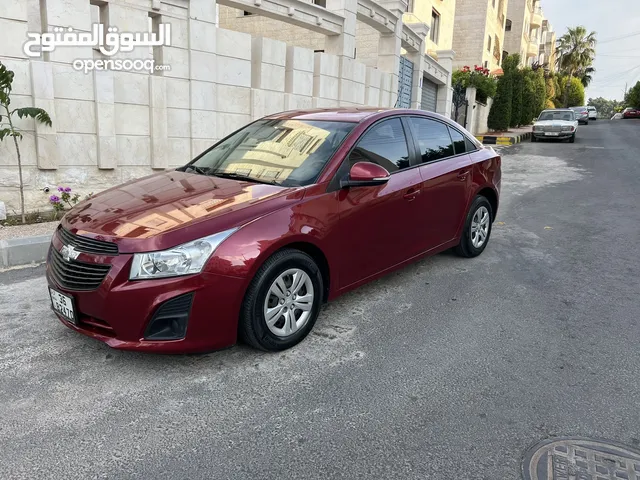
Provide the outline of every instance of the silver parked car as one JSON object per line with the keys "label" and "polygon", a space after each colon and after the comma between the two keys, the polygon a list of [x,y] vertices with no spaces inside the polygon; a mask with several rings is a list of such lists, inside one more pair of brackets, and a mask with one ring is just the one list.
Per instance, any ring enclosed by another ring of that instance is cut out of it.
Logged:
{"label": "silver parked car", "polygon": [[589,113],[589,120],[597,120],[597,111],[596,107],[592,106],[587,106],[587,109]]}
{"label": "silver parked car", "polygon": [[573,110],[569,109],[551,109],[543,111],[535,122],[533,126],[531,141],[535,142],[541,139],[553,139],[568,140],[574,144],[578,126],[578,121]]}
{"label": "silver parked car", "polygon": [[589,121],[589,112],[586,106],[577,106],[575,107],[569,107],[574,111],[576,118],[576,120],[581,124],[583,124],[588,125]]}

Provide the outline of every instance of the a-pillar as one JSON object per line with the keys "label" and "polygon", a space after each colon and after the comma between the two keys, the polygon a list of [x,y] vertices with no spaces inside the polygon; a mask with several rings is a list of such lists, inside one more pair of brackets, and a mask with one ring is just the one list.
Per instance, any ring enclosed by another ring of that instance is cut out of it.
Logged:
{"label": "a-pillar", "polygon": [[441,114],[449,118],[451,117],[453,96],[453,90],[451,86],[452,81],[453,63],[455,56],[455,52],[452,50],[444,50],[436,52],[438,58],[438,62],[448,73],[446,83],[438,87],[436,112]]}
{"label": "a-pillar", "polygon": [[426,38],[430,28],[425,24],[421,23],[419,24],[408,24],[407,26],[417,33],[421,39],[421,41],[417,51],[407,52],[407,59],[414,64],[412,83],[411,101],[410,108],[417,109],[421,108],[423,70],[425,69],[425,59],[424,59],[426,44]]}

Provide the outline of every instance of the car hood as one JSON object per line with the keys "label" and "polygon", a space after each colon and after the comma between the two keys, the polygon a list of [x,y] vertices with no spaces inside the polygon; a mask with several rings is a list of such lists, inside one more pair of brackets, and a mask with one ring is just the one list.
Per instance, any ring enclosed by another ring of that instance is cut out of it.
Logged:
{"label": "car hood", "polygon": [[256,183],[174,171],[169,171],[134,180],[100,193],[77,205],[64,216],[61,225],[73,233],[118,243],[121,253],[164,249],[211,234],[241,225],[302,198],[304,189]]}
{"label": "car hood", "polygon": [[539,126],[573,126],[575,122],[574,121],[556,120],[546,120],[544,121],[537,121],[534,123],[534,127]]}

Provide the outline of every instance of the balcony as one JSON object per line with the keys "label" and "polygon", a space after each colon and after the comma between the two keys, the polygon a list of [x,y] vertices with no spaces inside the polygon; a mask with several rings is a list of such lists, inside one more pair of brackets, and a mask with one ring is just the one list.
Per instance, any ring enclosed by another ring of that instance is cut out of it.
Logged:
{"label": "balcony", "polygon": [[533,11],[530,22],[530,24],[532,28],[537,28],[541,27],[544,19],[543,20],[543,15],[541,7],[537,6],[536,6]]}
{"label": "balcony", "polygon": [[537,57],[539,53],[539,48],[537,44],[533,43],[529,43],[528,45],[527,52],[527,57]]}

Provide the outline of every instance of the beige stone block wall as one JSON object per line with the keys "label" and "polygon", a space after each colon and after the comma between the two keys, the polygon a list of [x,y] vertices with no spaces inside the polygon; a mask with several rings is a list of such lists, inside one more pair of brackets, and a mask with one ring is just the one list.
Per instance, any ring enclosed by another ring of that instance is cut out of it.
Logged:
{"label": "beige stone block wall", "polygon": [[323,50],[325,39],[324,35],[293,25],[284,22],[259,15],[249,15],[245,16],[241,10],[221,5],[219,7],[219,26],[222,28],[250,34],[254,36],[266,37],[271,39],[283,41],[290,45],[297,46],[314,50]]}

